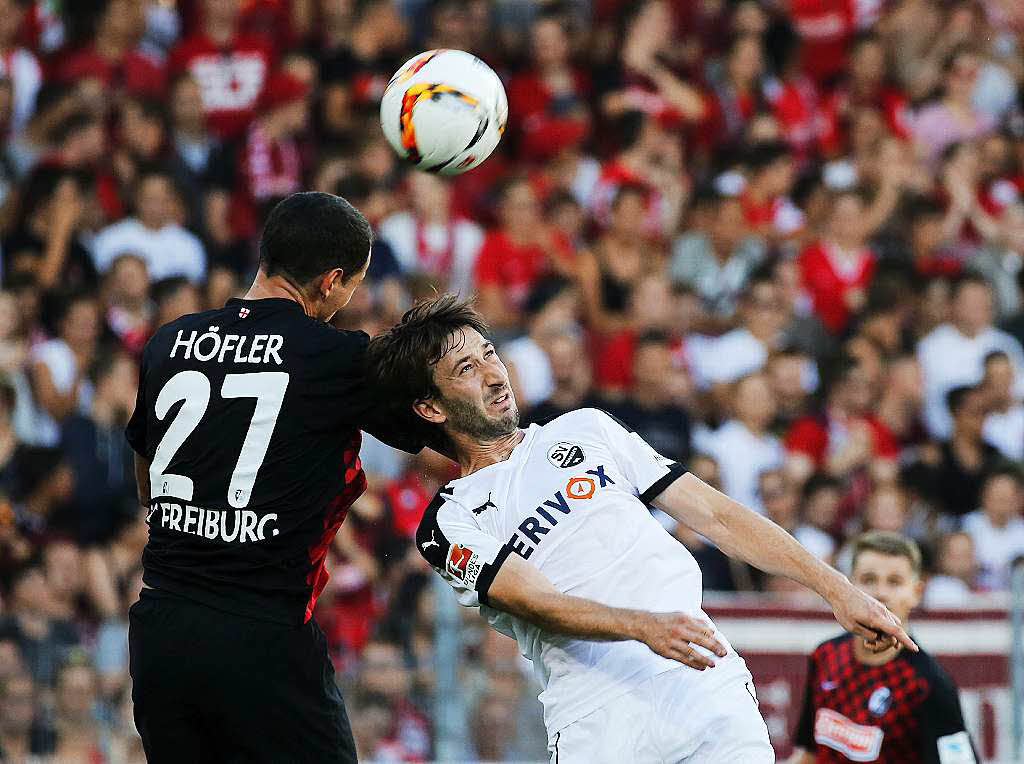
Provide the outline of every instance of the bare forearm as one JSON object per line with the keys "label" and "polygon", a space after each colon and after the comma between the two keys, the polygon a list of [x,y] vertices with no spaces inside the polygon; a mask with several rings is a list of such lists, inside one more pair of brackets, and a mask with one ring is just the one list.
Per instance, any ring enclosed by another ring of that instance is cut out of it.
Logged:
{"label": "bare forearm", "polygon": [[727,555],[744,561],[769,574],[786,576],[808,587],[830,601],[839,589],[849,586],[847,579],[833,568],[815,557],[778,525],[702,482],[688,473],[676,481],[655,501],[658,506],[676,519],[709,539]]}
{"label": "bare forearm", "polygon": [[569,595],[551,593],[537,598],[528,603],[517,603],[513,608],[504,608],[546,630],[575,638],[600,641],[638,640],[642,638],[641,626],[649,616],[647,612],[629,609],[609,607],[593,601]]}

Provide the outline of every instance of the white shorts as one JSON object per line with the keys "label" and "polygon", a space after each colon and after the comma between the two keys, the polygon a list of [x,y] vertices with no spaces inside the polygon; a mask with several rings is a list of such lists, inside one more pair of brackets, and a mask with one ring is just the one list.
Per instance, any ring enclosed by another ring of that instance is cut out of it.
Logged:
{"label": "white shorts", "polygon": [[[656,764],[683,762],[687,764],[774,764],[775,757],[766,726],[759,712],[751,677],[742,660],[735,656],[704,672],[698,679],[693,676],[693,669],[684,667],[660,674],[644,682],[641,686],[558,731],[549,742],[552,764]],[[717,676],[713,675],[717,669],[725,669]]]}

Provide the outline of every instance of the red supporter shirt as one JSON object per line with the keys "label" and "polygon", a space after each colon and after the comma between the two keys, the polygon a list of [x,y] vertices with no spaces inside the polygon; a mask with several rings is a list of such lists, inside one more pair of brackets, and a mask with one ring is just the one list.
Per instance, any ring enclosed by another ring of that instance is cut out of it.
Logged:
{"label": "red supporter shirt", "polygon": [[805,72],[819,83],[828,78],[841,72],[846,65],[849,42],[856,31],[866,28],[877,21],[883,0],[788,0],[789,16],[802,43],[801,63]]}
{"label": "red supporter shirt", "polygon": [[[796,419],[785,438],[785,447],[787,451],[806,455],[820,468],[823,464],[829,452],[841,446],[840,439],[840,433],[846,429],[826,416],[809,415]],[[868,425],[872,432],[873,442],[873,453],[875,458],[894,460],[899,457],[900,449],[899,443],[889,428],[873,415],[869,415],[856,420]]]}
{"label": "red supporter shirt", "polygon": [[[530,160],[541,160],[580,140],[587,130],[587,122],[582,118],[559,114],[553,107],[555,100],[543,79],[537,72],[531,72],[511,78],[508,89],[509,113],[514,129],[520,138],[519,152],[522,158]],[[574,97],[583,100],[589,90],[586,76],[579,72],[574,72]]]}
{"label": "red supporter shirt", "polygon": [[820,241],[812,244],[799,255],[799,266],[804,287],[811,296],[815,312],[829,331],[837,333],[845,328],[852,314],[846,302],[846,294],[852,289],[865,289],[870,285],[877,268],[877,258],[871,250],[865,247],[860,250],[853,266],[844,266],[832,255],[830,245]]}
{"label": "red supporter shirt", "polygon": [[766,97],[771,105],[784,139],[794,152],[802,157],[814,148],[823,130],[823,121],[820,115],[818,91],[812,80],[805,76],[799,76],[785,81],[773,81],[766,89]]}
{"label": "red supporter shirt", "polygon": [[433,497],[433,493],[427,492],[417,474],[413,472],[408,472],[398,480],[389,483],[386,489],[386,496],[391,512],[391,522],[394,533],[402,538],[413,539],[425,511]]}
{"label": "red supporter shirt", "polygon": [[870,107],[878,110],[884,118],[886,126],[891,134],[902,139],[908,139],[910,135],[909,119],[911,115],[908,97],[900,89],[886,86],[879,89],[869,101],[856,101],[848,86],[839,86],[821,104],[820,116],[822,132],[820,140],[822,148],[828,154],[840,153],[844,148],[848,137],[845,123],[851,111],[858,107]]}
{"label": "red supporter shirt", "polygon": [[259,99],[274,63],[274,54],[269,44],[258,38],[239,37],[227,46],[220,47],[203,34],[199,33],[182,41],[172,52],[169,68],[173,74],[188,69],[199,84],[211,131],[222,138],[233,138],[242,132],[253,116]]}
{"label": "red supporter shirt", "polygon": [[506,305],[518,311],[537,278],[547,269],[547,253],[537,244],[519,245],[513,242],[503,230],[497,229],[488,233],[481,248],[475,267],[475,276],[478,287],[493,286],[499,287],[505,295]]}
{"label": "red supporter shirt", "polygon": [[139,95],[158,96],[163,94],[166,83],[166,70],[163,62],[138,50],[128,51],[120,61],[113,61],[100,55],[93,46],[89,46],[60,57],[53,71],[56,79],[67,82],[85,79],[98,79],[109,88]]}

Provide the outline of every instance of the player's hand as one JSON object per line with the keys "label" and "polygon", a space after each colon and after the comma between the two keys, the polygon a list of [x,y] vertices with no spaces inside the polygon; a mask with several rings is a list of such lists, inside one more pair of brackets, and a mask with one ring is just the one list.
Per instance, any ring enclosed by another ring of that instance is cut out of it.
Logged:
{"label": "player's hand", "polygon": [[677,612],[675,613],[651,613],[642,628],[643,634],[642,641],[650,647],[655,653],[701,671],[714,666],[714,661],[694,648],[696,644],[723,658],[727,653],[726,649],[715,637],[713,628],[708,621]]}
{"label": "player's hand", "polygon": [[874,598],[850,584],[830,603],[838,621],[845,629],[864,638],[865,646],[873,652],[881,652],[899,644],[917,653],[919,649],[903,628],[900,619]]}

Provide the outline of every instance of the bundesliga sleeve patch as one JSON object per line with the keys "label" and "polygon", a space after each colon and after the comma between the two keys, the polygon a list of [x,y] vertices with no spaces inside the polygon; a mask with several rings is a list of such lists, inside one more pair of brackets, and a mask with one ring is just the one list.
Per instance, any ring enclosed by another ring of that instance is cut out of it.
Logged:
{"label": "bundesliga sleeve patch", "polygon": [[977,764],[967,731],[961,731],[945,736],[939,737],[937,741],[938,756],[940,764]]}
{"label": "bundesliga sleeve patch", "polygon": [[474,588],[482,570],[483,566],[480,560],[480,555],[470,548],[457,544],[452,544],[448,552],[446,567],[448,574],[468,588]]}
{"label": "bundesliga sleeve patch", "polygon": [[854,722],[842,714],[828,708],[819,708],[815,717],[814,734],[815,742],[838,751],[852,761],[861,762],[868,762],[877,760],[882,744],[884,732],[880,727],[861,725]]}

